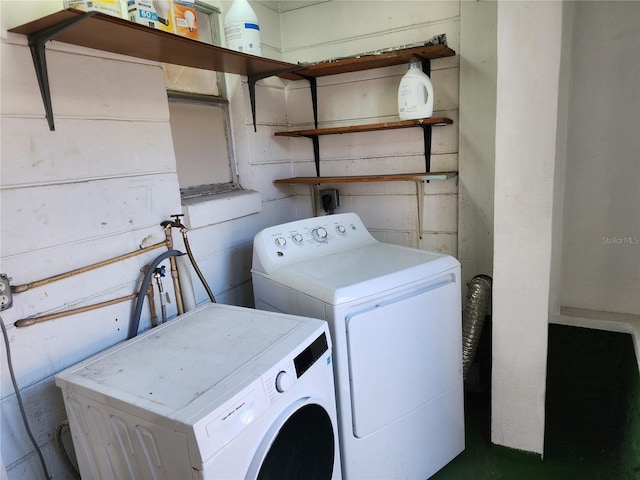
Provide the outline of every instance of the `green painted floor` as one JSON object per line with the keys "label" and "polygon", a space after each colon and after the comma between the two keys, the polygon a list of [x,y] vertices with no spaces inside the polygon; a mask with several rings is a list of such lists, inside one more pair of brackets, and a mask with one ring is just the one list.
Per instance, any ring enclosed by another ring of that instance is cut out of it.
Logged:
{"label": "green painted floor", "polygon": [[[432,480],[539,480],[640,480],[640,380],[631,335],[555,325],[550,325],[544,459],[534,454],[528,454],[492,445],[490,441],[490,386],[484,382],[484,391],[465,393],[466,448],[463,452],[434,476]],[[477,358],[480,364],[481,378],[490,379],[490,356],[489,333],[484,332]]]}

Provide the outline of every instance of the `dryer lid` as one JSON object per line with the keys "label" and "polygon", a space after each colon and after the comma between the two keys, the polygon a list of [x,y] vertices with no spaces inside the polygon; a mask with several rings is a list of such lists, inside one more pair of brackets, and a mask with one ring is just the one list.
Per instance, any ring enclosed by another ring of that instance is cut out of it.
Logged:
{"label": "dryer lid", "polygon": [[377,242],[366,246],[325,256],[309,259],[296,264],[286,266],[275,271],[270,275],[254,270],[254,275],[259,275],[332,305],[338,305],[436,276],[450,270],[459,268],[459,262],[451,256],[390,244]]}

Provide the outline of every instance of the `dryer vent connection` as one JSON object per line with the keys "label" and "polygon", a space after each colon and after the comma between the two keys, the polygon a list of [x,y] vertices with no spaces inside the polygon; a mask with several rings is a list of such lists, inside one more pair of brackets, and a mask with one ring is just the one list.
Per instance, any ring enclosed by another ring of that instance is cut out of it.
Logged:
{"label": "dryer vent connection", "polygon": [[492,278],[485,275],[480,275],[473,278],[468,286],[466,303],[463,310],[462,342],[463,354],[463,377],[466,381],[468,372],[473,362],[480,338],[485,318],[491,313]]}

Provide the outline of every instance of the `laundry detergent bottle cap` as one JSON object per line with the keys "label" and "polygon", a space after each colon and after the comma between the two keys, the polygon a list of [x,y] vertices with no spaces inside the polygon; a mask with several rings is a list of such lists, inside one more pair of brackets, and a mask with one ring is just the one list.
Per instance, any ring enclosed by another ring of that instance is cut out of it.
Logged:
{"label": "laundry detergent bottle cap", "polygon": [[235,0],[224,18],[224,29],[227,48],[245,53],[262,56],[259,21],[257,16],[249,4],[247,0]]}
{"label": "laundry detergent bottle cap", "polygon": [[412,56],[409,65],[409,69],[400,82],[398,93],[398,111],[401,120],[405,120],[425,118],[429,118],[433,116],[434,96],[433,87],[430,78],[422,70],[422,63],[419,57]]}

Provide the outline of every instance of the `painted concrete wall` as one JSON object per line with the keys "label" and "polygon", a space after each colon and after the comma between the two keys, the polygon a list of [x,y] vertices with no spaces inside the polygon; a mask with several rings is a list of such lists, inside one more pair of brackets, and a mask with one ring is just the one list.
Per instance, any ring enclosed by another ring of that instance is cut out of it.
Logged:
{"label": "painted concrete wall", "polygon": [[[235,153],[241,185],[259,194],[257,207],[254,194],[224,197],[210,203],[183,209],[179,195],[162,67],[158,64],[52,42],[46,46],[57,131],[49,132],[25,36],[8,34],[6,29],[60,9],[60,2],[2,2],[1,59],[2,63],[1,106],[2,148],[0,269],[16,284],[23,284],[135,250],[165,239],[159,222],[182,210],[191,229],[189,238],[199,264],[220,302],[251,306],[250,266],[252,237],[263,227],[311,215],[310,202],[289,189],[275,188],[271,180],[311,171],[311,145],[273,137],[273,132],[310,121],[307,89],[275,79],[258,82],[258,132],[253,133],[245,79],[227,75]],[[88,356],[125,339],[131,311],[129,302],[20,329],[12,323],[25,317],[64,310],[127,295],[137,290],[141,270],[161,249],[112,266],[16,295],[13,308],[1,314],[7,327],[16,373],[36,439],[41,446],[54,478],[70,478],[52,441],[55,428],[65,417],[61,395],[53,383],[53,374]],[[414,8],[387,30],[388,15],[395,16],[396,9],[368,19],[369,31],[348,49],[349,17],[338,15],[336,44],[327,46],[322,54],[331,57],[422,40],[433,34],[447,32],[453,49],[457,48],[457,3],[439,4],[446,11],[433,26],[428,19],[438,12],[431,6],[424,12]],[[323,146],[336,172],[412,171],[422,164],[421,132],[391,135],[368,137]],[[396,87],[404,69],[399,67],[382,72],[368,72],[362,80],[367,102],[357,102],[353,87],[362,77],[334,78],[322,84],[321,98],[325,93],[324,119],[343,121],[394,117]],[[412,188],[395,186],[354,189],[345,198],[345,210],[357,210],[381,238],[406,244],[415,244],[415,198]],[[40,478],[39,464],[22,426],[7,371],[6,354],[2,346],[0,433],[2,459],[11,479]],[[431,234],[421,246],[455,253],[457,224],[457,183],[453,182],[428,185],[425,197],[426,223]],[[440,99],[436,109],[457,121],[457,58],[434,62],[434,78]],[[443,169],[457,169],[457,126],[436,129],[434,164]],[[263,33],[266,55],[277,57],[287,48],[274,33],[279,18],[257,6],[272,31]],[[204,289],[193,279],[198,303],[207,301]],[[149,316],[145,309],[140,329],[150,328]],[[350,102],[358,108],[342,108],[339,102]],[[309,7],[307,20],[316,18],[316,12]],[[373,165],[362,159],[373,151]],[[375,203],[377,193],[385,195],[384,201]],[[172,303],[168,314],[176,314]]]}
{"label": "painted concrete wall", "polygon": [[[379,49],[425,41],[437,34],[446,33],[449,46],[459,51],[459,6],[457,2],[413,2],[347,1],[337,0],[282,14],[283,46],[286,60],[293,62],[313,61],[357,54]],[[419,200],[424,204],[424,226],[421,239],[418,230],[418,202],[415,183],[350,184],[325,185],[339,189],[341,205],[337,212],[355,211],[379,240],[457,255],[458,181],[453,179],[426,184],[424,197]],[[420,172],[425,169],[423,135],[420,129],[411,129],[320,137],[321,175],[349,175]],[[353,125],[397,120],[397,87],[407,67],[403,65],[362,72],[318,78],[318,105],[320,126]],[[459,60],[457,56],[432,62],[432,77],[435,93],[435,116],[446,116],[455,120],[453,126],[433,128],[432,171],[458,170],[458,94]],[[288,123],[298,128],[311,128],[313,120],[308,84],[304,81],[290,82],[287,87]],[[315,175],[312,145],[308,139],[286,139],[293,163],[288,176]],[[279,187],[283,195],[295,196],[301,211],[310,205],[308,187]]]}
{"label": "painted concrete wall", "polygon": [[559,86],[562,40],[562,4],[558,2],[502,2],[498,4],[496,140],[494,279],[493,305],[492,440],[496,444],[542,454],[544,443],[544,416],[548,315],[550,288],[554,183],[559,100]]}
{"label": "painted concrete wall", "polygon": [[461,2],[460,43],[460,129],[458,257],[462,266],[462,277],[464,285],[475,276],[481,274],[493,275],[493,206],[495,163],[495,127],[497,54],[496,50],[497,2]]}
{"label": "painted concrete wall", "polygon": [[[49,132],[25,36],[8,34],[6,29],[60,9],[61,2],[2,2],[2,104],[1,265],[14,284],[23,284],[126,253],[164,240],[160,222],[182,211],[175,167],[162,65],[133,58],[112,55],[53,42],[46,46],[56,131]],[[131,312],[131,302],[19,329],[12,324],[20,318],[66,310],[131,294],[137,290],[143,266],[163,250],[158,250],[105,268],[16,295],[13,308],[1,314],[8,331],[14,367],[34,433],[54,478],[70,478],[53,441],[54,428],[66,417],[59,391],[54,385],[52,375],[66,367],[126,338]],[[256,208],[244,209],[253,199],[224,198],[202,207],[206,210],[225,213],[223,220],[212,214],[190,216],[190,240],[199,264],[219,302],[241,305],[252,305],[250,278],[252,239],[260,228],[297,217],[289,199],[278,200],[266,190]],[[2,459],[11,479],[32,479],[41,477],[39,464],[24,430],[9,377],[4,346],[2,356],[0,428]],[[237,77],[229,76],[237,159],[242,182],[246,188],[262,188],[254,178],[262,179],[262,162],[286,159],[286,152],[266,147],[270,134],[248,135],[250,114],[245,106],[246,88]],[[262,99],[258,114],[262,122],[287,124],[283,85],[258,87]],[[203,287],[194,280],[197,302],[208,301]],[[150,327],[149,315],[145,307],[140,330]],[[169,315],[175,315],[175,300],[169,307]],[[165,288],[171,293],[171,284],[165,280]],[[185,250],[178,239],[175,247]],[[265,149],[274,151],[267,159]]]}
{"label": "painted concrete wall", "polygon": [[597,311],[636,315],[640,321],[640,131],[640,2],[577,2],[575,6],[571,52],[571,65],[568,116],[566,180],[564,194],[564,232],[562,246],[562,279],[561,306]]}

